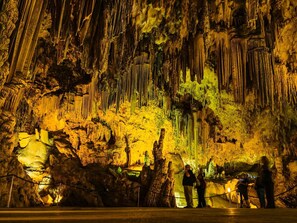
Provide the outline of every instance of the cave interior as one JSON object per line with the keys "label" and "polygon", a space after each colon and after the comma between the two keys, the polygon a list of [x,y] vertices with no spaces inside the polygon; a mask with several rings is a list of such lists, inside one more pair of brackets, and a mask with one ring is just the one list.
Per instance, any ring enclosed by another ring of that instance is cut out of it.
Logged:
{"label": "cave interior", "polygon": [[[259,203],[253,185],[263,155],[269,159],[274,181],[276,207],[297,207],[297,27],[297,0],[70,0],[2,0],[0,5],[0,207],[6,207],[8,199],[11,207],[62,206],[100,207],[133,206],[168,207],[185,206],[182,183],[184,165],[189,164],[196,175],[199,171],[205,172],[207,184],[207,205],[214,207],[229,207],[229,198],[234,205],[238,202],[236,187],[240,174],[247,173],[251,183],[249,190],[251,206],[258,209]],[[208,164],[211,159],[213,168]]]}

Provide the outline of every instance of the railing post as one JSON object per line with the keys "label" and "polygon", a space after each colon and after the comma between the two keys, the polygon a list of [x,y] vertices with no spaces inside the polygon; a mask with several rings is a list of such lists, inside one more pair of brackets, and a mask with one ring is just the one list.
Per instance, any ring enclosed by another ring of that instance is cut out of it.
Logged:
{"label": "railing post", "polygon": [[11,197],[12,193],[14,178],[14,176],[12,176],[11,180],[11,184],[10,188],[8,201],[7,206],[8,209],[10,206]]}

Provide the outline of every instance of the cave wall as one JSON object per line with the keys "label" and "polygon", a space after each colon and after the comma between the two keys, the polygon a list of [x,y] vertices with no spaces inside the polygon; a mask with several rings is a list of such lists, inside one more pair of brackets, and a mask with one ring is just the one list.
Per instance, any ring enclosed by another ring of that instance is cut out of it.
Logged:
{"label": "cave wall", "polygon": [[[172,160],[176,175],[181,173],[184,163],[190,163],[195,169],[203,167],[212,156],[219,166],[232,165],[239,170],[246,170],[244,166],[255,165],[262,155],[269,156],[280,186],[278,192],[286,190],[296,183],[296,87],[297,59],[296,38],[296,4],[294,0],[191,0],[155,1],[130,0],[124,1],[88,0],[38,1],[8,0],[0,2],[0,69],[1,175],[14,174],[37,183],[35,189],[17,182],[14,190],[23,190],[21,198],[14,197],[12,203],[16,206],[30,206],[45,202],[40,198],[50,195],[53,200],[57,199],[57,191],[68,191],[58,183],[78,185],[93,190],[112,184],[112,177],[109,183],[94,182],[87,176],[93,171],[99,171],[110,166],[140,170],[145,162],[146,150],[153,163],[152,146],[162,128],[167,129],[163,151],[167,161]],[[105,205],[99,193],[82,201],[84,205]],[[2,206],[6,205],[10,181],[1,181]],[[38,183],[48,180],[58,185],[40,192],[37,188]],[[77,188],[65,196],[71,198],[76,192]],[[127,159],[127,147],[131,151],[129,163]],[[89,165],[98,165],[99,170],[90,168]],[[64,204],[71,205],[73,200],[69,199]],[[77,175],[69,174],[74,168]],[[120,204],[115,201],[111,205]]]}

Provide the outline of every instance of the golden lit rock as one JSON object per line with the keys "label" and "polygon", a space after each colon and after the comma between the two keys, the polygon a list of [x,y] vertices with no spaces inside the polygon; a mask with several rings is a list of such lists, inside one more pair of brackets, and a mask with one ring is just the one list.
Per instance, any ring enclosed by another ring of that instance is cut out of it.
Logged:
{"label": "golden lit rock", "polygon": [[[142,1],[138,0],[116,1],[76,0],[62,1],[30,0],[20,4],[14,0],[0,2],[0,131],[1,149],[0,176],[13,175],[21,176],[14,186],[14,191],[20,191],[20,195],[13,195],[12,206],[17,207],[42,205],[89,206],[153,206],[160,204],[168,207],[184,205],[181,200],[154,198],[151,188],[169,196],[183,196],[181,181],[184,164],[191,164],[196,175],[198,170],[209,173],[208,180],[207,196],[223,194],[230,188],[232,202],[236,203],[235,187],[238,172],[247,172],[253,182],[259,168],[259,158],[267,156],[274,175],[276,193],[287,192],[278,197],[276,202],[279,207],[290,206],[288,201],[297,194],[288,187],[296,185],[297,129],[296,109],[297,95],[296,2],[292,0],[280,0],[270,1],[250,0],[242,1],[228,0]],[[0,187],[0,206],[6,206],[11,177]],[[228,196],[208,199],[208,204],[214,207],[228,207]],[[256,199],[250,199],[254,207],[259,206]],[[211,157],[213,165],[211,172],[208,164]],[[39,184],[31,187],[32,181]],[[142,197],[138,199],[139,189]]]}

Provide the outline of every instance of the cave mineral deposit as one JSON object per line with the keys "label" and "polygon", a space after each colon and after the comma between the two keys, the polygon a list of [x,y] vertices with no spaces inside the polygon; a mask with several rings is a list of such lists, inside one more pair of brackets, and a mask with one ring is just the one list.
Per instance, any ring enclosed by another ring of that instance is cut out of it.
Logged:
{"label": "cave mineral deposit", "polygon": [[[185,164],[191,164],[196,175],[198,170],[206,171],[211,157],[215,164],[214,174],[208,177],[206,195],[211,196],[225,193],[230,189],[232,202],[237,203],[235,188],[238,174],[247,173],[253,183],[261,156],[268,157],[274,178],[276,206],[281,207],[297,207],[297,201],[297,68],[297,0],[2,0],[0,7],[0,206],[19,207],[50,206],[156,206],[173,207],[185,205],[181,183]],[[229,207],[227,195],[206,200],[208,205],[214,207]],[[249,191],[252,207],[260,207],[255,191],[252,186]]]}

